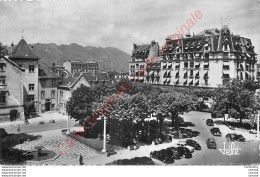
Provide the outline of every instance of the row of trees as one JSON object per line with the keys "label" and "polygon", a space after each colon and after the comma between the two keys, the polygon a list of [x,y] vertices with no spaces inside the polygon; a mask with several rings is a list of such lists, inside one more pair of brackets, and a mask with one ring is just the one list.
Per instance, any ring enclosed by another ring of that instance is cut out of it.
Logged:
{"label": "row of trees", "polygon": [[[243,119],[251,119],[253,114],[259,107],[259,96],[255,95],[255,91],[258,87],[257,85],[250,81],[233,80],[226,85],[216,89],[186,88],[153,86],[148,84],[134,83],[130,82],[127,80],[123,80],[118,83],[107,85],[98,85],[92,88],[85,87],[83,86],[74,91],[70,100],[68,101],[67,106],[68,113],[74,118],[80,121],[87,129],[91,129],[88,123],[88,117],[92,117],[94,113],[99,106],[104,104],[104,100],[116,92],[123,83],[127,82],[131,85],[131,89],[126,92],[109,110],[108,123],[109,125],[109,119],[128,120],[125,122],[131,122],[130,128],[135,121],[143,122],[151,113],[156,114],[158,128],[158,132],[162,134],[162,127],[163,123],[166,118],[171,118],[172,122],[171,126],[178,129],[178,116],[182,113],[190,110],[201,104],[206,97],[212,98],[214,103],[211,109],[212,115],[216,117],[224,117],[224,114],[228,112],[231,117],[240,119],[241,124]],[[102,133],[102,128],[98,128],[95,132]]]}

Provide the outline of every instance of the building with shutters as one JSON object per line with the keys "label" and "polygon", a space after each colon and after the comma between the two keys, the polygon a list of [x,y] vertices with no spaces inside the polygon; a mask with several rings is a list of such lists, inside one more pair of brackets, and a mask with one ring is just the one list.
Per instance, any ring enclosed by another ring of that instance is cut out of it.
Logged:
{"label": "building with shutters", "polygon": [[[229,82],[230,79],[236,78],[245,80],[246,79],[256,81],[257,65],[257,55],[254,51],[254,47],[250,39],[233,34],[227,25],[223,25],[221,29],[207,29],[195,35],[188,34],[179,38],[179,36],[168,36],[164,46],[160,47],[159,57],[159,62],[152,67],[147,66],[147,73],[146,71],[144,82],[148,83],[164,85],[186,86],[203,87],[214,88]],[[129,71],[130,71],[139,66],[135,56],[136,48],[134,47],[131,61],[129,65]],[[129,78],[131,79],[131,71]],[[148,47],[150,51],[152,48]]]}

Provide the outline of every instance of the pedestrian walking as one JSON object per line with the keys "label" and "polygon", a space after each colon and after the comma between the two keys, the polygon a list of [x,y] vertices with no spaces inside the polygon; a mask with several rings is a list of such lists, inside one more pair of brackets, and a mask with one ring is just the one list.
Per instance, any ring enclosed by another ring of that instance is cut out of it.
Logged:
{"label": "pedestrian walking", "polygon": [[79,164],[82,165],[83,165],[83,158],[81,154],[80,153],[79,160]]}

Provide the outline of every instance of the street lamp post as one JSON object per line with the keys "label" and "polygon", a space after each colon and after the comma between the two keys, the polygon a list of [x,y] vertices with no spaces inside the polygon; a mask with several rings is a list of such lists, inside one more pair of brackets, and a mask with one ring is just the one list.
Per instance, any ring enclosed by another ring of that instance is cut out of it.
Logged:
{"label": "street lamp post", "polygon": [[106,121],[107,117],[104,116],[104,124],[103,137],[103,147],[102,152],[105,153],[106,153]]}
{"label": "street lamp post", "polygon": [[68,113],[67,124],[67,130],[66,134],[70,134],[69,123],[69,115]]}
{"label": "street lamp post", "polygon": [[259,115],[260,111],[258,111],[257,118],[257,140],[259,140],[259,119],[260,113]]}

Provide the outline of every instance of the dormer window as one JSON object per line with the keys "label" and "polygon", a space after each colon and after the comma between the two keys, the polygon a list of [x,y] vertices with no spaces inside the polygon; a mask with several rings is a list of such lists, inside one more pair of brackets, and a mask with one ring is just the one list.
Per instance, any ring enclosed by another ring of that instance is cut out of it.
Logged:
{"label": "dormer window", "polygon": [[224,50],[228,50],[228,45],[226,44],[224,44]]}
{"label": "dormer window", "polygon": [[35,68],[34,65],[29,65],[29,72],[35,72]]}

